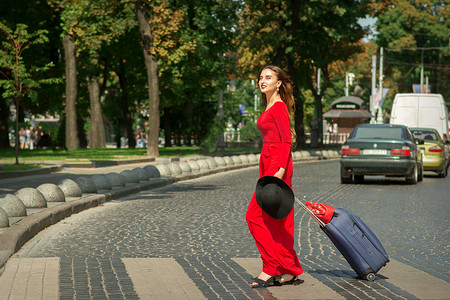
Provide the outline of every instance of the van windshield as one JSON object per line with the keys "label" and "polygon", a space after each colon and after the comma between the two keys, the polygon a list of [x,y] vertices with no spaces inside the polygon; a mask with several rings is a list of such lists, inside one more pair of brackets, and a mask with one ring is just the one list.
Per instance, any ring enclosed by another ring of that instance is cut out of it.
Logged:
{"label": "van windshield", "polygon": [[368,139],[405,139],[405,136],[403,128],[397,127],[359,127],[354,129],[349,138]]}

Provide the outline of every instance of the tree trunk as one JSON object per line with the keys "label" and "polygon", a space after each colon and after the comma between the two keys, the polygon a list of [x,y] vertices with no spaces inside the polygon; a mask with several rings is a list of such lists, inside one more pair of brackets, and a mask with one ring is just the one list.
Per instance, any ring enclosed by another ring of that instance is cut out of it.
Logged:
{"label": "tree trunk", "polygon": [[91,113],[90,112],[91,120],[91,126],[89,132],[89,148],[100,148],[106,146],[105,131],[103,121],[102,110],[100,100],[100,89],[99,84],[97,80],[92,80],[88,86],[89,92],[90,103]]}
{"label": "tree trunk", "polygon": [[159,156],[158,142],[159,136],[160,124],[159,101],[160,103],[159,94],[158,68],[156,58],[151,52],[153,41],[153,37],[150,29],[147,8],[141,0],[135,0],[135,4],[143,47],[144,58],[147,71],[149,95],[149,125],[147,139],[147,155],[153,157]]}
{"label": "tree trunk", "polygon": [[121,99],[121,105],[123,117],[121,120],[122,129],[123,127],[126,131],[126,135],[128,139],[128,148],[136,148],[136,142],[133,131],[132,126],[132,120],[129,108],[128,99],[127,85],[127,81],[125,75],[125,68],[122,57],[120,59],[120,72],[118,73],[119,81],[121,88],[122,92]]}
{"label": "tree trunk", "polygon": [[165,140],[164,147],[170,147],[172,146],[171,139],[171,125],[170,118],[169,109],[165,109],[163,113],[163,119],[164,137]]}
{"label": "tree trunk", "polygon": [[0,93],[0,148],[8,148],[10,147],[9,134],[8,125],[8,121],[10,113],[9,107],[6,102],[6,98],[5,100],[1,95],[3,91],[1,88]]}
{"label": "tree trunk", "polygon": [[70,150],[70,149],[74,149],[79,148],[79,142],[77,128],[76,102],[77,94],[77,78],[76,53],[74,40],[71,35],[66,35],[63,41],[63,43],[65,54],[65,58],[66,66],[65,64],[66,84],[66,104],[65,108],[66,118],[66,148]]}
{"label": "tree trunk", "polygon": [[314,103],[314,113],[311,131],[311,147],[316,148],[323,145],[322,143],[321,136],[322,136],[321,131],[323,130],[322,119],[322,110],[321,95],[317,95],[315,91],[313,91],[314,95],[315,102]]}
{"label": "tree trunk", "polygon": [[295,124],[294,127],[297,137],[295,144],[296,149],[304,148],[305,144],[305,135],[303,119],[304,117],[304,102],[297,83],[299,80],[297,77],[298,72],[297,68],[294,63],[294,60],[288,55],[287,59],[289,75],[291,76],[291,79],[294,84],[293,89],[293,94],[295,102],[295,107],[294,120]]}
{"label": "tree trunk", "polygon": [[[298,149],[305,147],[305,133],[303,120],[304,118],[304,101],[299,88],[300,84],[299,83],[300,79],[298,78],[300,73],[293,57],[292,57],[290,53],[287,57],[288,70],[292,80],[294,84],[293,91],[293,97],[294,95],[296,109],[294,115],[294,120],[295,124],[294,127],[297,137],[295,143],[295,148]],[[292,37],[297,36],[300,29],[300,14],[302,3],[302,1],[296,0],[292,0],[291,3],[292,7],[291,16],[291,22],[289,30]]]}

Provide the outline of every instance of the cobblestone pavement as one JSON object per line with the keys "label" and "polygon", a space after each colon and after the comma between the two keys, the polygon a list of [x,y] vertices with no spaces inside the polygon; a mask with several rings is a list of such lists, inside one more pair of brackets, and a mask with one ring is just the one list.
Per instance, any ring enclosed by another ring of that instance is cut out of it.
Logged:
{"label": "cobblestone pavement", "polygon": [[[341,185],[339,181],[339,162],[335,160],[309,163],[296,163],[294,170],[294,191],[298,199],[325,203],[350,210],[364,220],[380,239],[391,257],[391,262],[377,274],[375,282],[355,279],[356,274],[337,251],[315,222],[297,206],[295,218],[299,225],[295,233],[295,247],[305,271],[303,284],[293,287],[252,289],[247,285],[261,270],[259,255],[245,223],[245,212],[258,177],[258,171],[256,167],[203,177],[132,195],[74,215],[40,233],[26,244],[7,264],[10,268],[20,268],[20,260],[33,259],[37,270],[42,259],[57,258],[59,262],[59,299],[305,299],[322,298],[333,299],[418,299],[447,298],[450,293],[449,242],[449,205],[450,179],[427,174],[422,182],[416,185],[406,185],[403,179],[378,177],[367,178],[362,184]],[[50,262],[46,272],[57,272]]]}

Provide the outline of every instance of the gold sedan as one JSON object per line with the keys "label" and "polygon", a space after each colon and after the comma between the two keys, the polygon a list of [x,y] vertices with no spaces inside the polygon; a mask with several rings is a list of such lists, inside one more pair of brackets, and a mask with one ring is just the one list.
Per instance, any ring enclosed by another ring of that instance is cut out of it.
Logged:
{"label": "gold sedan", "polygon": [[423,167],[424,171],[433,171],[438,173],[439,177],[447,177],[447,170],[449,166],[449,154],[445,143],[440,136],[436,129],[428,128],[410,128],[410,130],[417,142],[418,146],[421,151],[423,155]]}

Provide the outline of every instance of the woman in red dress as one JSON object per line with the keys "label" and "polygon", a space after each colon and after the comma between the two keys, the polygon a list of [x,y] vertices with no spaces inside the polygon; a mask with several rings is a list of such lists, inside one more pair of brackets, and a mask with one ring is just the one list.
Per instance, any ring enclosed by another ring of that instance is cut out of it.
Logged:
{"label": "woman in red dress", "polygon": [[[259,165],[260,177],[267,176],[274,176],[284,180],[292,189],[292,180],[293,168],[291,150],[291,140],[290,117],[294,104],[292,83],[289,78],[279,67],[268,65],[261,70],[258,77],[258,83],[260,88],[265,109],[257,121],[257,126],[263,136],[263,145]],[[276,219],[271,217],[261,209],[257,203],[254,193],[245,215],[250,232],[254,238],[263,263],[262,273],[249,285],[253,287],[272,285],[297,284],[301,282],[297,277],[304,272],[294,249],[294,209],[292,209],[288,216],[282,219]]]}

